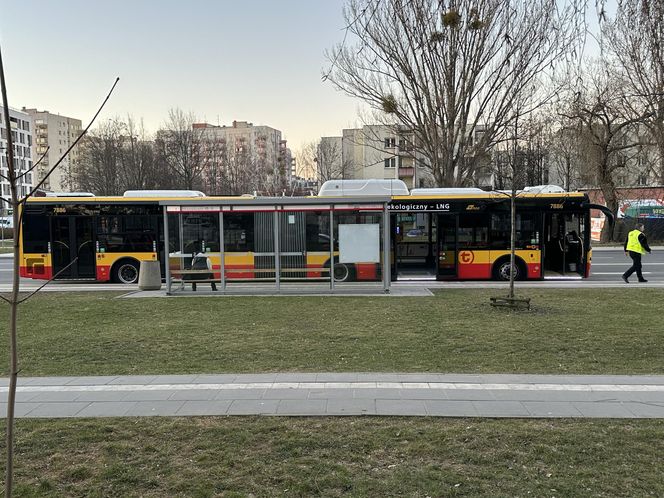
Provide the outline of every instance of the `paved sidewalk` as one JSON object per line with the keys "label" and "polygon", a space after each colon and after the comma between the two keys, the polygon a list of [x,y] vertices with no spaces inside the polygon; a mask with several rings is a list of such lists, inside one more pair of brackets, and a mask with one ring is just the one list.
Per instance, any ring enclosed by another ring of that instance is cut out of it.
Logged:
{"label": "paved sidewalk", "polygon": [[[147,416],[253,415],[298,416],[375,415],[384,416],[489,417],[545,418],[558,417],[627,418],[664,418],[664,376],[586,376],[345,373],[276,373],[272,374],[246,374],[20,378],[17,393],[17,417],[31,418]],[[7,379],[0,379],[0,390],[3,400],[0,404],[0,413],[6,414]]]}

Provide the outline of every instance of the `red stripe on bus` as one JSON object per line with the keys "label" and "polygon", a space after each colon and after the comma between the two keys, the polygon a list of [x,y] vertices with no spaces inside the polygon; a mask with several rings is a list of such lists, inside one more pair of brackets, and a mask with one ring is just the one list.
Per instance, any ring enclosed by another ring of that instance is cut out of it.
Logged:
{"label": "red stripe on bus", "polygon": [[528,271],[527,274],[527,278],[530,279],[536,279],[541,277],[541,267],[540,263],[528,263],[527,266]]}
{"label": "red stripe on bus", "polygon": [[97,281],[104,282],[109,281],[111,278],[110,269],[110,265],[97,265],[96,270],[96,277]]}
{"label": "red stripe on bus", "polygon": [[41,279],[49,280],[52,276],[52,267],[43,265],[37,264],[29,267],[27,266],[19,266],[19,275],[24,278]]}
{"label": "red stripe on bus", "polygon": [[355,265],[356,272],[356,276],[357,280],[377,280],[377,265],[374,263],[359,263]]}
{"label": "red stripe on bus", "polygon": [[460,264],[458,267],[458,279],[487,279],[491,278],[491,270],[492,266],[491,263],[474,263],[470,264]]}

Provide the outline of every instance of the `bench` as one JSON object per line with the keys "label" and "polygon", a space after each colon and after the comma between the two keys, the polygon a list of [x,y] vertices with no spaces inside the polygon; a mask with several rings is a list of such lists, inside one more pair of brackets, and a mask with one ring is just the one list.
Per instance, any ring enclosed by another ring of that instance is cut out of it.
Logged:
{"label": "bench", "polygon": [[[182,278],[188,275],[208,275],[219,271],[204,269],[197,270],[193,269],[187,269],[185,270],[171,270],[171,276],[174,283],[181,283],[182,287],[187,283],[221,283],[221,278],[187,279]],[[330,277],[293,277],[283,276],[284,273],[307,273],[311,272],[320,273],[329,273],[330,269],[326,267],[316,267],[312,268],[282,268],[280,271],[282,275],[280,280],[317,280],[324,279],[326,280]],[[242,268],[238,269],[234,268],[232,269],[226,269],[226,273],[246,273],[259,274],[275,273],[275,268]],[[275,277],[259,277],[253,278],[232,278],[226,277],[226,281],[273,281]]]}

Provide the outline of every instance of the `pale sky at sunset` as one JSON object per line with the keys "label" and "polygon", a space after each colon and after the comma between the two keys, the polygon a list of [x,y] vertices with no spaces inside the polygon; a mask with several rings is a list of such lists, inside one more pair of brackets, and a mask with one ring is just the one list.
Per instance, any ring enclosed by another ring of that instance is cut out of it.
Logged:
{"label": "pale sky at sunset", "polygon": [[129,115],[143,119],[148,131],[153,132],[165,121],[169,109],[175,107],[194,112],[201,121],[223,124],[244,120],[280,129],[294,151],[304,143],[329,135],[339,135],[342,128],[356,124],[359,103],[336,91],[330,83],[321,81],[321,71],[327,64],[323,52],[343,39],[342,0],[116,0],[103,2],[96,0],[0,0],[0,33],[10,104],[13,108],[32,107],[81,119],[86,124],[118,75],[120,83],[100,119]]}

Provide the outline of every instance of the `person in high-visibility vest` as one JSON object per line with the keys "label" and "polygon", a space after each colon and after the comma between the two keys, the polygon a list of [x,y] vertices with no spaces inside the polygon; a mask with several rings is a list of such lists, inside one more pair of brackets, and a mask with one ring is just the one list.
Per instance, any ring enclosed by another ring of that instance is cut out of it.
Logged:
{"label": "person in high-visibility vest", "polygon": [[625,254],[631,258],[633,262],[632,266],[622,275],[622,279],[627,283],[629,283],[628,279],[635,271],[639,282],[647,282],[642,273],[642,267],[641,258],[643,254],[652,252],[648,245],[646,236],[644,233],[644,224],[637,224],[634,230],[630,231],[624,245]]}

